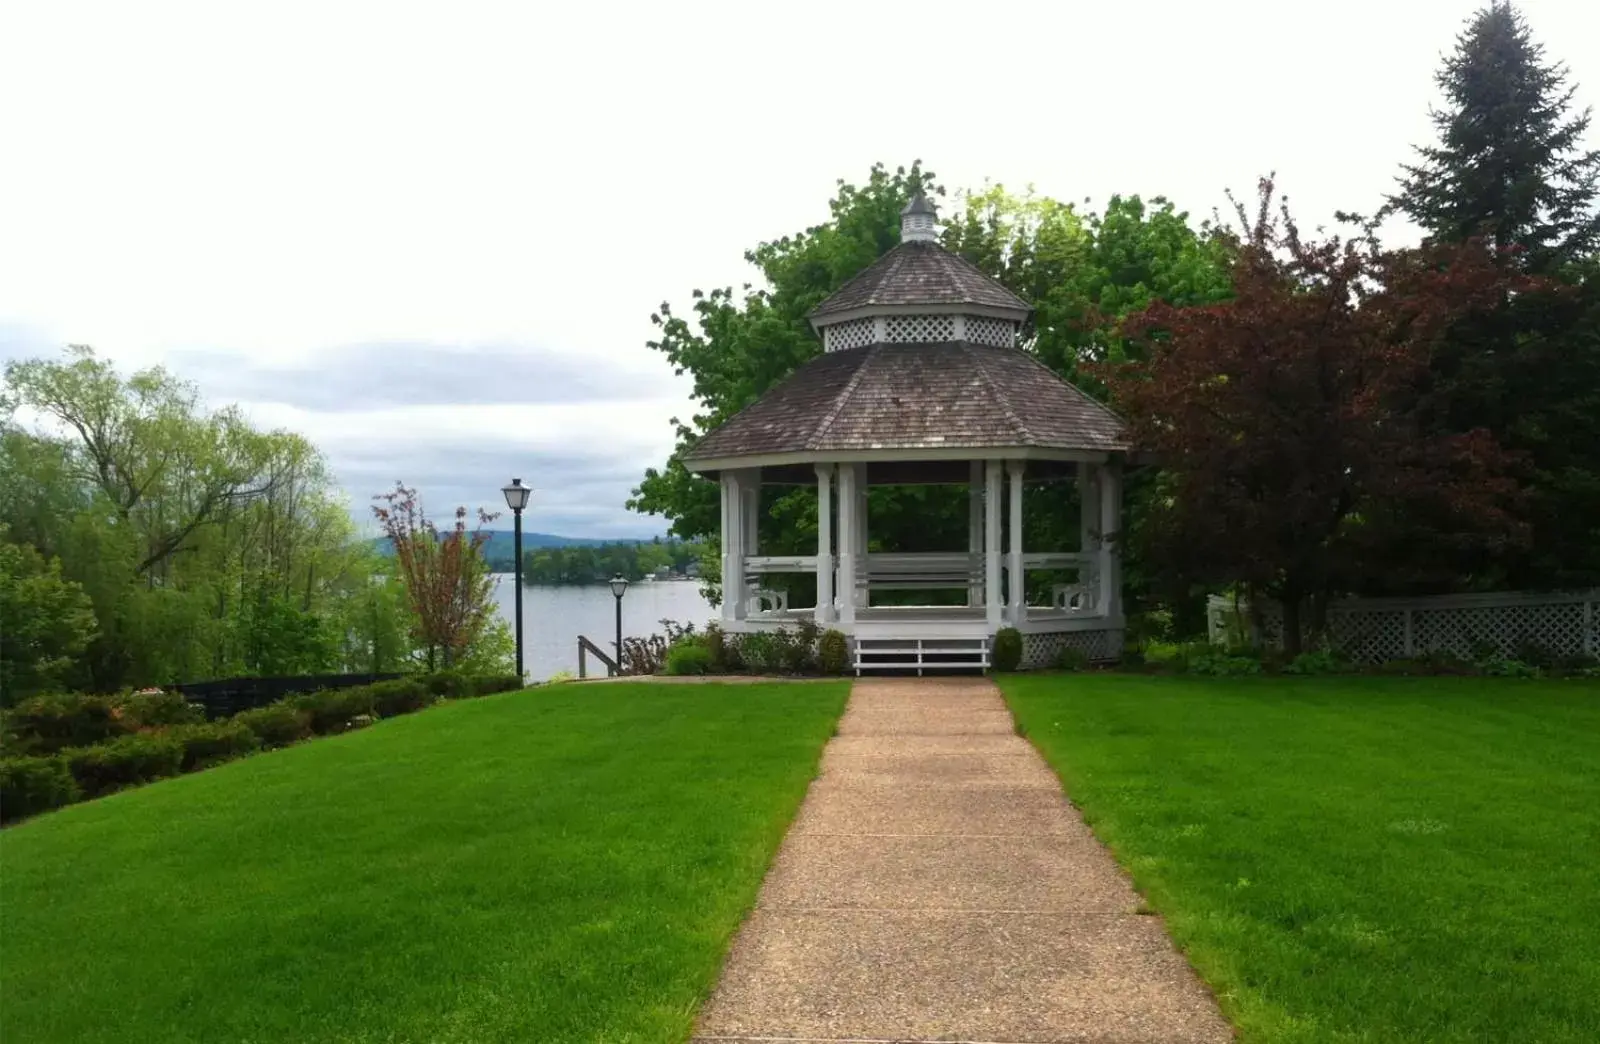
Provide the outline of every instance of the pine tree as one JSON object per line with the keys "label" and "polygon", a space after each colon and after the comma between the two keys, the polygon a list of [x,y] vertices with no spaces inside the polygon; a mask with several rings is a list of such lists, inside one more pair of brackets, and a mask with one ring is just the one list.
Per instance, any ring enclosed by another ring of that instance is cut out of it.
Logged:
{"label": "pine tree", "polygon": [[1550,271],[1591,252],[1600,240],[1600,215],[1594,208],[1600,174],[1600,150],[1584,150],[1583,141],[1591,120],[1590,110],[1571,111],[1575,91],[1564,65],[1548,63],[1517,9],[1500,0],[1474,14],[1435,78],[1448,99],[1447,108],[1430,113],[1439,133],[1439,145],[1418,147],[1421,163],[1405,166],[1399,195],[1390,197],[1390,206],[1410,216],[1432,236],[1451,242],[1482,234],[1500,248],[1519,248],[1528,271]]}

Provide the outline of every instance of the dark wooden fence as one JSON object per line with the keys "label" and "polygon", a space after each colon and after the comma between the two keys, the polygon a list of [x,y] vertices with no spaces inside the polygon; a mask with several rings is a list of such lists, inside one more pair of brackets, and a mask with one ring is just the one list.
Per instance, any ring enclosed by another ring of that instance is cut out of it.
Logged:
{"label": "dark wooden fence", "polygon": [[398,673],[341,674],[262,678],[258,677],[236,678],[181,684],[174,687],[190,701],[202,705],[208,718],[217,719],[272,703],[288,695],[338,688],[358,686],[401,677]]}

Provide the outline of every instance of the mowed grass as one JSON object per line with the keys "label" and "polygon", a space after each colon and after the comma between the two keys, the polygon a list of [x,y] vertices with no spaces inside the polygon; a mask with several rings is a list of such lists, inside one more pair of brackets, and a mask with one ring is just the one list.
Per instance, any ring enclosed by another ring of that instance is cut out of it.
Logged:
{"label": "mowed grass", "polygon": [[1002,683],[1020,726],[1060,774],[1067,792],[1133,877],[1249,1042],[1600,1042],[1600,683],[1481,679],[1194,679],[1074,675],[1010,678]]}
{"label": "mowed grass", "polygon": [[682,1041],[777,845],[804,795],[847,695],[841,684],[741,685],[618,684],[557,687],[452,704],[60,811],[0,833],[0,1039],[10,1042],[293,1042]]}

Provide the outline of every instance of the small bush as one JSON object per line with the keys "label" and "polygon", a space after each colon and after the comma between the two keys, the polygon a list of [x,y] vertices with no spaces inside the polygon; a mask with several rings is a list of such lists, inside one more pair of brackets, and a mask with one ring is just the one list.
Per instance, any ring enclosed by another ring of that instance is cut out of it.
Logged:
{"label": "small bush", "polygon": [[1210,654],[1191,657],[1186,664],[1189,673],[1206,676],[1225,677],[1234,677],[1261,674],[1262,665],[1259,659],[1244,655],[1235,655],[1224,652],[1215,652]]}
{"label": "small bush", "polygon": [[188,701],[182,693],[175,691],[132,692],[115,699],[115,706],[120,710],[123,721],[133,730],[200,723],[206,719],[203,706]]}
{"label": "small bush", "polygon": [[181,725],[170,728],[163,734],[179,742],[182,749],[182,772],[191,772],[253,752],[262,745],[255,732],[246,725],[234,719],[220,722]]}
{"label": "small bush", "polygon": [[816,645],[822,631],[814,621],[803,620],[793,632],[780,631],[784,639],[784,643],[781,653],[782,665],[786,672],[794,674],[814,673],[816,666]]}
{"label": "small bush", "polygon": [[1284,673],[1294,675],[1322,675],[1346,673],[1351,669],[1351,665],[1331,649],[1319,649],[1300,653],[1281,668]]}
{"label": "small bush", "polygon": [[[420,710],[434,702],[436,695],[422,682],[411,679],[396,679],[375,683],[365,687],[372,700],[372,708],[378,716],[387,718]],[[352,713],[351,718],[358,716]]]}
{"label": "small bush", "polygon": [[427,675],[422,681],[429,693],[439,698],[446,699],[468,698],[476,695],[471,676],[459,671],[445,670]]}
{"label": "small bush", "polygon": [[184,745],[173,736],[153,733],[124,736],[96,746],[69,749],[63,753],[72,775],[87,797],[96,797],[122,788],[176,775],[181,772],[184,755]]}
{"label": "small bush", "polygon": [[15,754],[52,754],[68,748],[94,745],[132,732],[134,728],[114,701],[107,697],[78,694],[44,694],[25,700],[7,713],[8,746]]}
{"label": "small bush", "polygon": [[527,683],[521,678],[514,674],[493,674],[491,675],[475,675],[472,680],[475,694],[480,696],[500,693],[517,691],[527,687]]}
{"label": "small bush", "polygon": [[1539,678],[1543,673],[1539,667],[1514,658],[1498,657],[1483,661],[1478,665],[1481,672],[1487,676],[1517,678]]}
{"label": "small bush", "polygon": [[992,663],[995,670],[1001,672],[1013,672],[1019,669],[1023,652],[1023,641],[1021,633],[1017,629],[1008,627],[997,632],[993,640]]}
{"label": "small bush", "polygon": [[44,757],[0,757],[0,822],[10,822],[72,803],[81,796],[79,788],[70,771],[65,759],[59,756]]}
{"label": "small bush", "polygon": [[703,639],[711,658],[709,673],[721,674],[730,672],[730,645],[726,634],[718,623],[712,621],[704,628]]}
{"label": "small bush", "polygon": [[779,634],[770,632],[752,632],[741,636],[739,646],[741,660],[748,669],[756,673],[774,672],[780,669],[782,664],[782,647]]}
{"label": "small bush", "polygon": [[702,640],[692,639],[678,642],[667,653],[664,669],[665,674],[671,676],[702,675],[709,673],[712,661],[711,652]]}
{"label": "small bush", "polygon": [[310,715],[296,706],[289,700],[281,700],[272,704],[236,714],[230,720],[247,728],[256,736],[262,747],[282,747],[311,735]]}
{"label": "small bush", "polygon": [[1068,646],[1062,649],[1056,660],[1056,667],[1061,670],[1074,672],[1085,670],[1090,664],[1088,654],[1078,647]]}
{"label": "small bush", "polygon": [[821,673],[829,675],[842,675],[851,667],[849,638],[838,630],[830,629],[821,633],[817,643],[817,661]]}
{"label": "small bush", "polygon": [[1562,657],[1547,645],[1529,637],[1518,644],[1514,659],[1535,668],[1544,669],[1559,667]]}
{"label": "small bush", "polygon": [[333,734],[345,731],[352,719],[362,715],[373,715],[375,704],[374,695],[368,685],[348,688],[323,690],[291,697],[291,704],[308,714],[312,731],[320,735]]}

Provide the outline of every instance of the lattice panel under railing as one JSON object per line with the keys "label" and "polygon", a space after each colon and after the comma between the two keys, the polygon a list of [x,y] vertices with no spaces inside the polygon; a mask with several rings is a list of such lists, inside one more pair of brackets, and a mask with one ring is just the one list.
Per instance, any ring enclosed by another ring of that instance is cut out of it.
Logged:
{"label": "lattice panel under railing", "polygon": [[1015,343],[1015,334],[1016,324],[1008,320],[977,316],[968,316],[965,320],[966,339],[969,343],[998,347],[1012,347]]}
{"label": "lattice panel under railing", "polygon": [[949,341],[954,338],[955,324],[954,317],[949,315],[905,315],[901,316],[891,316],[886,319],[885,338],[888,343],[931,343]]}
{"label": "lattice panel under railing", "polygon": [[1058,633],[1023,634],[1023,652],[1021,664],[1022,669],[1046,669],[1056,666],[1064,649],[1075,648],[1082,650],[1092,662],[1104,662],[1119,659],[1122,649],[1122,632],[1118,630],[1101,630]]}
{"label": "lattice panel under railing", "polygon": [[835,324],[824,328],[824,347],[827,352],[841,351],[866,346],[874,342],[875,336],[875,320],[869,317]]}

